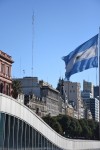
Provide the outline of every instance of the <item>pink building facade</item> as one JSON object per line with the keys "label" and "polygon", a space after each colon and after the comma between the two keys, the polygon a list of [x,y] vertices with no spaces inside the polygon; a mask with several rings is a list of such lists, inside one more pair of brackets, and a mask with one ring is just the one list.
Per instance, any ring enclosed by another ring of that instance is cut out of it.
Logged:
{"label": "pink building facade", "polygon": [[12,64],[13,62],[12,57],[0,50],[0,93],[3,93],[7,95],[11,96],[12,84],[11,72]]}

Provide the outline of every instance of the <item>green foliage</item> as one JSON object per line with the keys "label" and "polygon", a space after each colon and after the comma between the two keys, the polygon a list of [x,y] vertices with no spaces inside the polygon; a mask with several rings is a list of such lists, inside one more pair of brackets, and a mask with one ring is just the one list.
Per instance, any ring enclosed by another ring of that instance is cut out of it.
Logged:
{"label": "green foliage", "polygon": [[55,131],[64,136],[69,138],[84,139],[91,139],[93,140],[97,139],[95,140],[99,139],[99,132],[98,134],[99,128],[99,123],[92,120],[90,120],[82,119],[78,120],[74,118],[72,118],[68,116],[64,115],[60,115],[55,117],[52,117],[49,115],[43,118],[45,122],[51,126]]}
{"label": "green foliage", "polygon": [[49,116],[51,115],[46,115],[48,116],[43,117],[43,120],[53,129],[58,133],[62,135],[63,133],[62,128],[59,122],[57,122],[56,118]]}
{"label": "green foliage", "polygon": [[83,119],[79,120],[79,121],[82,128],[81,138],[82,137],[84,137],[86,139],[90,139],[92,135],[91,130],[91,129],[88,125],[88,121],[86,119]]}
{"label": "green foliage", "polygon": [[82,130],[82,129],[80,125],[78,120],[76,119],[71,118],[70,129],[70,135],[73,139],[74,138],[80,137]]}
{"label": "green foliage", "polygon": [[17,99],[19,93],[20,94],[22,92],[21,89],[21,85],[20,81],[16,80],[13,80],[12,83],[12,97],[16,99]]}
{"label": "green foliage", "polygon": [[71,118],[66,116],[67,115],[62,115],[64,116],[58,116],[57,120],[61,125],[63,132],[66,137],[69,137],[70,133],[70,128]]}

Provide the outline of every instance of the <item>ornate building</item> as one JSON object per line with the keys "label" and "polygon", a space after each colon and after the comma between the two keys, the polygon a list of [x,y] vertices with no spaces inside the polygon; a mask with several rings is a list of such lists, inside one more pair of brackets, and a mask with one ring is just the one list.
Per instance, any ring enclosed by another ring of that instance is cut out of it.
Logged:
{"label": "ornate building", "polygon": [[12,57],[0,50],[0,93],[3,93],[10,96],[11,94],[11,87],[12,83],[11,72],[12,63],[13,63]]}

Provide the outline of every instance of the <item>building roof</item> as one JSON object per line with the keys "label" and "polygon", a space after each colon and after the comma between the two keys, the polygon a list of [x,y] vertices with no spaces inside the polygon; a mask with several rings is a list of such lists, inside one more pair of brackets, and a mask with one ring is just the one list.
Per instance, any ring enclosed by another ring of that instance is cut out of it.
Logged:
{"label": "building roof", "polygon": [[0,50],[0,58],[1,58],[11,63],[14,63],[14,60],[13,62],[12,57]]}

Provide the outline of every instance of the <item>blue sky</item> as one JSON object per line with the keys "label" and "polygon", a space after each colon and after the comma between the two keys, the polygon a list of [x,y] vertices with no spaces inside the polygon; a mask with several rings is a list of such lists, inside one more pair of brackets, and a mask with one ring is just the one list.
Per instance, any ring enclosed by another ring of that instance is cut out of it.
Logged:
{"label": "blue sky", "polygon": [[[72,51],[78,46],[89,39],[95,35],[99,32],[100,20],[100,0],[83,0],[85,1],[79,0],[0,0],[0,49],[8,54],[13,57],[14,63],[12,69],[12,77],[18,77],[16,78],[27,76],[32,76],[32,63],[33,65],[33,76],[37,76],[41,81],[41,79],[51,84],[55,88],[57,85],[59,77],[65,77],[65,64],[61,57],[67,55]],[[70,79],[73,82],[78,82],[82,83],[85,78],[86,81],[93,82],[94,86],[96,83],[96,69],[94,68],[83,72],[72,75]],[[32,26],[32,17],[34,11],[34,22]],[[33,52],[33,58],[32,55],[32,50]],[[33,49],[32,47],[33,44]]]}

